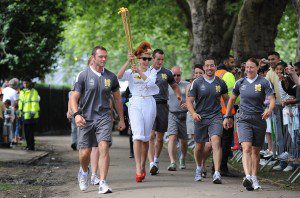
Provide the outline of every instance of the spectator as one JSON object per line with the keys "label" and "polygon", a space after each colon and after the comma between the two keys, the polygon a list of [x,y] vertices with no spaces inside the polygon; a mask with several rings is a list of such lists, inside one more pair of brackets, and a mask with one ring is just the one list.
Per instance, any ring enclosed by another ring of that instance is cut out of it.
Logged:
{"label": "spectator", "polygon": [[20,137],[19,134],[21,123],[20,117],[19,114],[20,116],[20,111],[18,109],[18,104],[19,103],[15,102],[12,107],[14,111],[15,121],[16,126],[15,124],[14,137],[14,141],[12,143],[13,145],[17,145],[19,141]]}
{"label": "spectator", "polygon": [[35,134],[36,126],[38,121],[40,108],[39,103],[39,96],[37,91],[33,87],[33,86],[32,82],[30,78],[25,78],[23,82],[24,90],[23,88],[20,92],[20,96],[18,106],[19,104],[20,116],[21,114],[23,120],[24,126],[25,137],[27,145],[26,149],[34,151],[35,149],[34,132]]}
{"label": "spectator", "polygon": [[3,131],[4,143],[8,143],[12,142],[13,134],[13,126],[14,116],[14,112],[11,106],[11,101],[7,99],[4,103],[5,107],[4,116],[4,129]]}
{"label": "spectator", "polygon": [[5,102],[7,99],[11,101],[11,104],[14,104],[17,100],[18,102],[18,90],[17,92],[19,80],[16,78],[14,78],[9,81],[9,86],[3,89],[2,94],[3,92],[3,100],[1,101]]}
{"label": "spectator", "polygon": [[0,94],[0,142],[2,141],[3,131],[4,115],[5,107],[3,101],[2,103],[3,95],[4,94]]}

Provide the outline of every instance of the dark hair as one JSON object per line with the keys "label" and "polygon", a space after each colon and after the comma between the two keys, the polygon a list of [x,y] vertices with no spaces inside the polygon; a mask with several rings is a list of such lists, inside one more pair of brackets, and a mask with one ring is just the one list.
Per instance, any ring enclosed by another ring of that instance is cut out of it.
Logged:
{"label": "dark hair", "polygon": [[152,52],[154,53],[152,55],[154,59],[155,57],[155,56],[157,53],[163,55],[164,55],[164,51],[160,49],[156,49]]}
{"label": "dark hair", "polygon": [[27,82],[31,83],[32,82],[31,78],[27,77],[26,76],[23,80],[23,82]]}
{"label": "dark hair", "polygon": [[227,56],[223,59],[223,62],[226,62],[224,61],[228,62],[230,58],[234,58],[235,57],[231,55],[229,55]]}
{"label": "dark hair", "polygon": [[259,73],[263,73],[269,70],[269,66],[267,65],[260,67],[259,71],[257,72]]}
{"label": "dark hair", "polygon": [[6,104],[10,106],[11,106],[11,100],[7,99],[8,100],[5,100],[4,104]]}
{"label": "dark hair", "polygon": [[193,70],[195,70],[197,68],[202,70],[203,71],[204,71],[203,66],[203,64],[196,64],[193,66]]}
{"label": "dark hair", "polygon": [[100,49],[101,50],[107,51],[106,48],[105,48],[102,46],[97,46],[95,47],[94,47],[92,51],[92,55],[95,56],[96,55],[96,51]]}
{"label": "dark hair", "polygon": [[281,65],[285,68],[287,67],[287,63],[283,62],[285,61],[280,61],[279,64],[278,62],[276,66]]}
{"label": "dark hair", "polygon": [[213,56],[209,56],[205,58],[204,61],[204,62],[208,60],[213,60],[215,63],[215,58]]}
{"label": "dark hair", "polygon": [[254,62],[253,63],[257,65],[255,66],[259,66],[259,65],[258,61],[254,58],[250,58],[246,61]]}
{"label": "dark hair", "polygon": [[294,62],[294,66],[298,68],[300,68],[300,62],[296,62],[295,64]]}
{"label": "dark hair", "polygon": [[268,53],[268,56],[273,55],[278,56],[276,57],[280,58],[280,54],[279,53],[275,51],[272,51]]}

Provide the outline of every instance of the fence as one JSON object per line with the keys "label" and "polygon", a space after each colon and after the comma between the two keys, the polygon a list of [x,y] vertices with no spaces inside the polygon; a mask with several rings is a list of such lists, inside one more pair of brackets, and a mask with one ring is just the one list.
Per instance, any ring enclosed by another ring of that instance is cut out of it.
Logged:
{"label": "fence", "polygon": [[69,89],[64,87],[62,88],[58,88],[48,85],[50,86],[35,86],[38,92],[40,97],[40,117],[38,126],[38,130],[36,135],[44,134],[59,133],[65,133],[70,130],[70,125],[66,116],[68,100],[68,95]]}
{"label": "fence", "polygon": [[[299,164],[300,160],[300,140],[299,111],[298,105],[293,106],[288,106],[285,110],[283,114],[287,113],[288,116],[283,116],[286,118],[282,119],[282,108],[279,108],[277,112],[281,114],[280,119],[282,120],[276,120],[278,119],[274,112],[270,118],[271,122],[271,133],[273,148],[273,155],[269,157],[265,158],[265,162],[262,165],[260,169],[261,171],[265,170],[269,171],[273,170],[273,167],[282,163],[292,163],[296,167],[294,171],[287,180],[292,183],[296,181],[296,180],[300,178],[300,168]],[[237,162],[241,162],[242,158],[242,150],[240,149],[235,152],[233,157],[231,160],[236,163]],[[282,132],[278,128],[278,123],[282,123],[285,122],[282,126]],[[283,121],[287,118],[288,120]]]}

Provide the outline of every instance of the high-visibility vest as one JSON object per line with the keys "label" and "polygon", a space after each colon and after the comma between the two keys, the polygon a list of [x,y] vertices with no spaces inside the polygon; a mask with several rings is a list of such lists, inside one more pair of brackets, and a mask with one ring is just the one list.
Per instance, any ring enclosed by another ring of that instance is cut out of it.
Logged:
{"label": "high-visibility vest", "polygon": [[[227,70],[222,69],[221,70],[217,70],[215,74],[217,76],[221,79],[224,80],[228,88],[228,95],[231,96],[233,88],[235,84],[235,79],[234,75],[230,72],[225,71]],[[222,109],[222,114],[225,115],[226,113],[226,106],[223,98],[221,96],[220,101]],[[234,108],[232,108],[231,113],[233,116],[235,113],[235,112]]]}
{"label": "high-visibility vest", "polygon": [[32,117],[29,116],[34,113],[34,117],[32,118],[36,119],[39,118],[39,113],[40,109],[39,102],[39,96],[37,91],[33,88],[31,89],[24,89],[20,91],[19,101],[18,104],[20,112],[20,116],[22,116],[24,120],[28,120]]}

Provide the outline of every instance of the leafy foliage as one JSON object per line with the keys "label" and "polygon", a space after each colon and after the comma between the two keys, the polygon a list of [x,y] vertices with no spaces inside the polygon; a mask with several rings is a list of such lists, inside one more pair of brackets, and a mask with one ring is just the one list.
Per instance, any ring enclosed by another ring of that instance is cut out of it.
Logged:
{"label": "leafy foliage", "polygon": [[43,78],[45,74],[50,71],[55,60],[55,55],[58,51],[58,45],[62,38],[60,34],[62,30],[61,23],[66,17],[64,9],[66,7],[64,1],[56,0],[49,0],[45,1],[41,0],[32,1],[28,0],[2,0],[0,6],[0,79],[9,78],[13,76],[21,78],[25,76],[32,77],[39,77]]}
{"label": "leafy foliage", "polygon": [[296,11],[292,5],[288,4],[284,13],[278,26],[278,33],[277,37],[275,41],[276,49],[281,56],[281,59],[287,62],[291,62],[290,61],[294,62],[296,57],[297,41],[297,30],[298,26],[297,21],[297,15]]}
{"label": "leafy foliage", "polygon": [[183,67],[188,71],[190,70],[190,52],[188,44],[189,37],[188,32],[184,25],[177,17],[180,10],[175,1],[169,0],[127,0],[113,1],[105,0],[100,3],[96,0],[78,1],[69,1],[69,12],[71,16],[71,20],[65,23],[65,30],[63,34],[65,38],[62,48],[64,54],[63,59],[64,64],[69,71],[70,76],[75,71],[79,70],[85,65],[93,47],[97,45],[102,45],[108,50],[109,58],[107,65],[108,68],[115,72],[124,64],[127,58],[128,50],[124,31],[121,16],[117,14],[119,7],[127,7],[131,15],[131,27],[134,49],[143,41],[149,41],[153,49],[160,48],[164,50],[166,55],[165,60],[165,67],[169,67],[173,65],[179,65]]}

